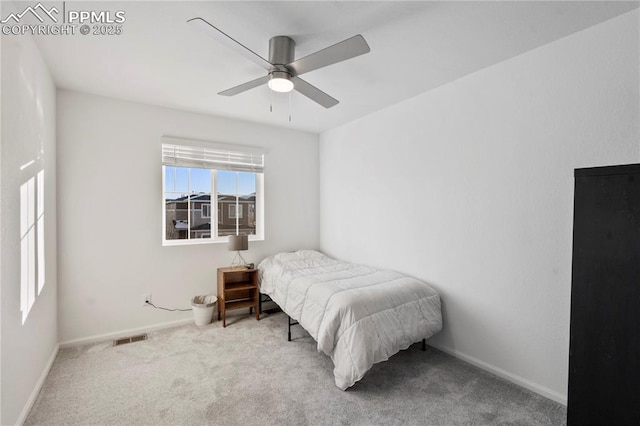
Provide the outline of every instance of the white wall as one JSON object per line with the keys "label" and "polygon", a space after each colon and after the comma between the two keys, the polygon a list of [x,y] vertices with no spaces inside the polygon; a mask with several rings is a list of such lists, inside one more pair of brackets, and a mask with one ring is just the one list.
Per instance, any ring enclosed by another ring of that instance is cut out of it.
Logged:
{"label": "white wall", "polygon": [[265,158],[265,241],[251,243],[245,259],[256,262],[275,252],[300,248],[318,248],[318,136],[313,134],[120,101],[66,91],[58,91],[58,102],[59,262],[59,335],[62,343],[139,328],[192,317],[191,312],[165,312],[141,305],[141,294],[151,293],[154,304],[170,307],[189,308],[192,295],[216,293],[216,268],[229,265],[234,257],[225,244],[162,247],[162,230],[162,200],[160,136],[165,135],[265,147],[268,152]]}
{"label": "white wall", "polygon": [[[1,100],[2,108],[1,138],[2,142],[0,191],[1,245],[1,382],[0,389],[2,413],[0,424],[13,424],[24,419],[48,370],[57,350],[56,195],[55,100],[55,87],[45,64],[33,40],[28,36],[3,36],[1,40],[2,84]],[[21,276],[20,187],[44,168],[45,177],[44,219],[45,223],[45,284],[24,322],[21,311]]]}
{"label": "white wall", "polygon": [[440,292],[443,302],[444,330],[430,343],[564,403],[567,392],[574,168],[640,161],[638,15],[637,10],[486,69],[331,131],[320,136],[320,249],[335,257],[395,269],[426,280]]}

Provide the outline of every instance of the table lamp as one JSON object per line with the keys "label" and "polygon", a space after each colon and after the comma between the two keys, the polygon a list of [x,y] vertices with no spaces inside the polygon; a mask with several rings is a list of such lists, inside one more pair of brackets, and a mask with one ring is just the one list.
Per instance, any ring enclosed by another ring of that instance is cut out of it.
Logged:
{"label": "table lamp", "polygon": [[248,235],[230,235],[228,238],[229,245],[227,250],[236,252],[231,267],[237,267],[246,266],[247,264],[246,260],[243,257],[240,252],[248,250]]}

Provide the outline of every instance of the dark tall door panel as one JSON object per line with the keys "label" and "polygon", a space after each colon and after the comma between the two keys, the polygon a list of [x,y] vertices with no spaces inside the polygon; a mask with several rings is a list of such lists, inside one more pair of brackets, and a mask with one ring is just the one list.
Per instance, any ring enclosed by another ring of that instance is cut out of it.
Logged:
{"label": "dark tall door panel", "polygon": [[575,170],[574,226],[569,374],[568,421],[569,425],[640,425],[640,164]]}

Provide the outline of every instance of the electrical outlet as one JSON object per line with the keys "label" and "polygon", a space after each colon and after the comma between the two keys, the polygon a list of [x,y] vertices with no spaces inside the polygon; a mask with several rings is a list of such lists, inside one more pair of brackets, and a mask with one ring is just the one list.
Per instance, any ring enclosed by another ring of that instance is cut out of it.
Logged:
{"label": "electrical outlet", "polygon": [[141,297],[142,305],[145,306],[151,306],[147,303],[151,303],[151,294],[143,294]]}

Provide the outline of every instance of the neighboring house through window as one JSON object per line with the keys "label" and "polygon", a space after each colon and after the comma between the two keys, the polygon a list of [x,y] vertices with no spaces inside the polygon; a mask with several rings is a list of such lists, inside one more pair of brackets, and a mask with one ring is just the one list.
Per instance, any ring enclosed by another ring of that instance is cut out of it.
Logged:
{"label": "neighboring house through window", "polygon": [[[249,235],[251,240],[263,239],[263,207],[264,203],[263,186],[263,177],[264,155],[260,149],[230,145],[226,145],[164,137],[162,143],[163,175],[163,241],[165,245],[212,241],[227,241],[227,235]],[[243,212],[253,212],[243,216]],[[217,217],[211,217],[215,211]]]}

